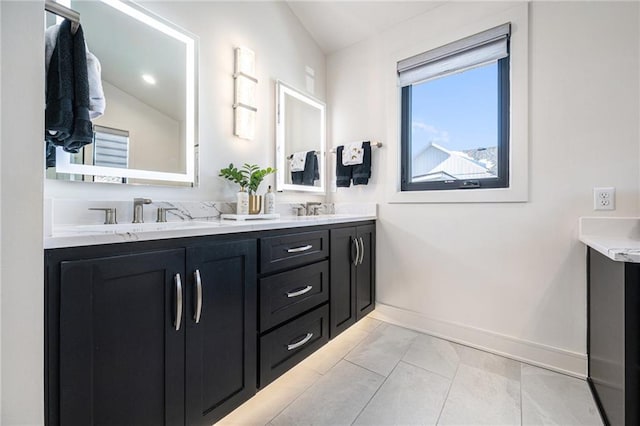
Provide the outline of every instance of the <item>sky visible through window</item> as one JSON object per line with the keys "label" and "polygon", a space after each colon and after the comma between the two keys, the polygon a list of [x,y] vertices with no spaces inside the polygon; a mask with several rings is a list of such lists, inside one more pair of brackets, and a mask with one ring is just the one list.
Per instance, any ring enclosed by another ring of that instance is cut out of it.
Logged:
{"label": "sky visible through window", "polygon": [[416,154],[432,142],[448,150],[459,151],[497,146],[498,117],[498,70],[497,61],[493,63],[459,73],[413,85],[412,94],[412,154]]}

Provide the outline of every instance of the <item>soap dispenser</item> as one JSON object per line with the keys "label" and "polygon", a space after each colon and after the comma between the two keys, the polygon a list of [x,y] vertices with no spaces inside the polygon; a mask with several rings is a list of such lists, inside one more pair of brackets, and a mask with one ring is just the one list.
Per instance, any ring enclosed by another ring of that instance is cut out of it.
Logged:
{"label": "soap dispenser", "polygon": [[269,186],[268,189],[267,193],[265,195],[265,214],[274,214],[275,212],[275,194],[272,190],[271,186]]}
{"label": "soap dispenser", "polygon": [[244,187],[243,186],[237,194],[237,204],[236,213],[239,215],[249,215],[249,196]]}

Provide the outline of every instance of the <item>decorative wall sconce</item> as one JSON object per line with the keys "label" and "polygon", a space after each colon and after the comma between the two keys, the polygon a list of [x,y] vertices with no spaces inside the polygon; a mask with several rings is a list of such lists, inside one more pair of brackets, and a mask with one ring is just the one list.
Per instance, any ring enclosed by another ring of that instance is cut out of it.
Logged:
{"label": "decorative wall sconce", "polygon": [[235,83],[234,112],[234,134],[241,138],[250,140],[254,138],[255,134],[256,116],[257,110],[256,103],[257,79],[255,76],[255,53],[250,49],[243,47],[239,47],[235,49],[235,68],[234,77]]}

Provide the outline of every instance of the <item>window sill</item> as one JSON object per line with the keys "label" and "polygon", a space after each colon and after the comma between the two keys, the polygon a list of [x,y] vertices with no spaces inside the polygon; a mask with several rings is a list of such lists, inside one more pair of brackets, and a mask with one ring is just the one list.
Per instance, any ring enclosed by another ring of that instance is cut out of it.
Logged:
{"label": "window sill", "polygon": [[512,188],[494,188],[480,189],[425,191],[396,191],[389,194],[386,203],[393,204],[413,203],[417,204],[440,203],[520,203],[528,201],[528,193],[527,188],[510,187]]}

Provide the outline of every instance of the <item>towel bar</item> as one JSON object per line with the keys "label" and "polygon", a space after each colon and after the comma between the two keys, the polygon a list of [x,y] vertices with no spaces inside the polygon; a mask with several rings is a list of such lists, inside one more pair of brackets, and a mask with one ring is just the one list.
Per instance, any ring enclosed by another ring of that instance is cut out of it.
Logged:
{"label": "towel bar", "polygon": [[[381,142],[371,142],[370,144],[372,148],[376,147],[377,148],[381,148],[383,145],[383,143]],[[331,153],[335,153],[336,152],[336,148],[332,148],[330,151]]]}
{"label": "towel bar", "polygon": [[52,0],[45,0],[45,10],[68,20],[72,22],[71,29],[71,33],[75,34],[79,26],[80,22],[80,14],[74,10]]}

